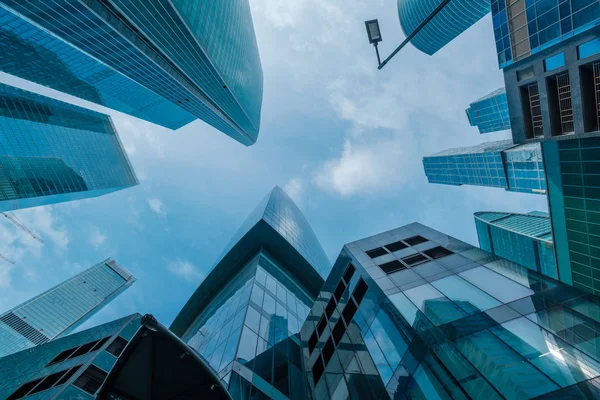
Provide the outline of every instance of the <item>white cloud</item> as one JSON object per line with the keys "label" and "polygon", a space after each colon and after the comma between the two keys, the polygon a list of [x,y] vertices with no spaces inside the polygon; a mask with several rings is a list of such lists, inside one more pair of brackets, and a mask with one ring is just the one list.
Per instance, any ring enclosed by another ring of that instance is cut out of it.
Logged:
{"label": "white cloud", "polygon": [[291,178],[282,189],[297,203],[301,203],[303,198],[304,190],[304,184],[302,180],[298,178]]}
{"label": "white cloud", "polygon": [[12,281],[11,272],[13,268],[13,265],[9,264],[5,261],[4,260],[0,260],[0,288],[10,288],[11,286]]}
{"label": "white cloud", "polygon": [[[19,210],[14,212],[21,222],[46,242],[51,244],[59,250],[66,251],[70,241],[66,228],[62,225],[62,221],[54,215],[52,206],[46,206],[44,207],[38,207]],[[28,239],[33,246],[39,243],[23,231],[24,239]]]}
{"label": "white cloud", "polygon": [[90,238],[89,240],[90,244],[96,248],[97,249],[104,244],[104,243],[106,239],[106,232],[101,232],[98,227],[94,226],[92,226],[90,234]]}
{"label": "white cloud", "polygon": [[169,262],[168,267],[169,271],[182,278],[190,282],[197,282],[202,280],[206,276],[196,268],[193,264],[186,260],[179,259],[175,261]]}
{"label": "white cloud", "polygon": [[160,199],[156,197],[153,197],[148,199],[148,204],[152,211],[159,215],[166,215],[166,211],[164,205]]}

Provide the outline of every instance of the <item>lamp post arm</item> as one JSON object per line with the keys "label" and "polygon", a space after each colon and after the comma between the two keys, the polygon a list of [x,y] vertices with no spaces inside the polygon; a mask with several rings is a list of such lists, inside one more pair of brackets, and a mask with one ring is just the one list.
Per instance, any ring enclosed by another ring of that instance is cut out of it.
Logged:
{"label": "lamp post arm", "polygon": [[[443,0],[433,11],[428,17],[424,19],[418,27],[414,29],[412,33],[408,35],[405,39],[384,61],[379,63],[378,69],[381,70],[387,63],[421,31],[433,18],[449,4],[451,0]],[[378,62],[379,60],[379,54],[376,46],[376,50],[378,55]]]}

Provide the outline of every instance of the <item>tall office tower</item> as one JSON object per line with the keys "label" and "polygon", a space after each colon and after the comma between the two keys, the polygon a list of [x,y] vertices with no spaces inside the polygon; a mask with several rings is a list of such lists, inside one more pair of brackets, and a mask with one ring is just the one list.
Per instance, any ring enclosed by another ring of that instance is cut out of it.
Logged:
{"label": "tall office tower", "polygon": [[136,185],[138,181],[113,125],[110,117],[56,100],[12,87],[0,83],[0,211],[39,206],[99,196]]}
{"label": "tall office tower", "polygon": [[535,143],[516,146],[509,140],[484,143],[474,146],[451,149],[423,158],[424,170],[429,182],[456,186],[467,185],[485,186],[503,188],[508,191],[541,194],[546,193],[546,185],[540,145]]}
{"label": "tall office tower", "polygon": [[547,172],[549,207],[551,217],[553,237],[560,280],[596,295],[600,295],[600,138],[593,138],[542,142],[542,147]]}
{"label": "tall office tower", "polygon": [[387,398],[432,399],[500,398],[525,399],[540,396],[547,398],[599,398],[600,355],[595,344],[600,338],[600,311],[598,298],[419,224],[412,224],[348,244],[342,250],[301,331],[304,359],[309,389],[314,399],[380,399]]}
{"label": "tall office tower", "polygon": [[506,92],[503,87],[489,94],[470,104],[469,108],[465,110],[471,126],[477,126],[481,134],[505,130],[510,130],[510,117],[508,109],[508,105],[506,96]]}
{"label": "tall office tower", "polygon": [[129,341],[133,338],[140,327],[140,314],[134,314],[129,316],[37,346],[31,349],[0,358],[0,398],[14,400],[22,398],[29,399],[96,399],[95,394],[102,385]]}
{"label": "tall office tower", "polygon": [[[428,55],[432,55],[457,37],[491,11],[489,0],[453,0],[424,27],[411,41],[414,46]],[[410,35],[436,8],[443,0],[398,0],[398,10],[401,27],[406,36]]]}
{"label": "tall office tower", "polygon": [[478,212],[474,215],[480,248],[503,258],[552,278],[558,279],[558,274],[554,252],[550,219],[547,213],[535,212],[524,214],[493,212]]}
{"label": "tall office tower", "polygon": [[262,98],[262,71],[248,0],[236,1],[223,8],[220,0],[155,0],[149,1],[126,0],[0,0],[0,70],[175,130],[198,117],[243,144],[250,145],[256,141],[259,129]]}
{"label": "tall office tower", "polygon": [[587,136],[598,133],[600,99],[597,95],[600,79],[600,0],[565,0],[560,2],[541,0],[532,1],[520,0],[513,1],[492,0],[491,4],[499,66],[503,68],[514,143],[523,143],[529,140],[547,140],[566,135]]}
{"label": "tall office tower", "polygon": [[175,319],[170,329],[191,347],[197,350],[227,384],[235,398],[241,390],[248,393],[258,390],[273,398],[290,397],[292,392],[303,399],[304,387],[300,355],[300,343],[296,335],[318,294],[331,266],[317,238],[300,210],[279,187],[275,187],[255,209],[234,236],[213,268]]}
{"label": "tall office tower", "polygon": [[80,273],[60,284],[0,315],[0,357],[38,345],[46,343],[71,332],[133,284],[135,278],[113,260],[109,259]]}

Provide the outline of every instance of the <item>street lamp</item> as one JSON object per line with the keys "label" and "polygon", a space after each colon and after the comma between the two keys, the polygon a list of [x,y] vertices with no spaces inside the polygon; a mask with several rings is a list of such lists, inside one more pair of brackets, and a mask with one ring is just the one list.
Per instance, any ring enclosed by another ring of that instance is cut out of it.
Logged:
{"label": "street lamp", "polygon": [[381,63],[378,47],[378,43],[382,41],[382,39],[378,21],[377,19],[366,21],[365,24],[369,40],[369,43],[374,45],[377,54],[378,64],[378,69],[380,70],[407,44],[442,10],[449,4],[451,0],[443,0],[433,11],[432,13],[425,18],[418,27],[414,29],[412,33],[408,35],[402,43]]}

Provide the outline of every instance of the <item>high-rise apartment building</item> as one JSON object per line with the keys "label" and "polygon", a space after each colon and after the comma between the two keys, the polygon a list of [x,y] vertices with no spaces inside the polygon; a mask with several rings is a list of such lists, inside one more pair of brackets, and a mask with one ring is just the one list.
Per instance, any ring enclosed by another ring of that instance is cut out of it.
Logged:
{"label": "high-rise apartment building", "polygon": [[596,295],[600,295],[600,138],[591,138],[542,142],[542,146],[547,173],[549,206],[556,257],[560,279],[565,282]]}
{"label": "high-rise apartment building", "polygon": [[474,217],[480,248],[505,259],[555,279],[559,279],[555,258],[550,219],[547,213],[535,212],[524,214],[493,212],[477,212]]}
{"label": "high-rise apartment building", "polygon": [[415,223],[348,244],[342,250],[301,331],[303,354],[309,389],[314,399],[372,399],[395,398],[425,399],[510,398],[597,398],[600,393],[600,355],[595,344],[600,338],[598,298],[419,224]]}
{"label": "high-rise apartment building", "polygon": [[5,211],[95,197],[136,185],[138,181],[110,117],[76,106],[6,85],[0,83],[0,211]]}
{"label": "high-rise apartment building", "polygon": [[476,126],[481,134],[505,130],[510,130],[510,118],[505,88],[500,88],[470,104],[469,108],[465,110],[471,126]]}
{"label": "high-rise apartment building", "polygon": [[141,315],[137,314],[129,316],[37,346],[31,349],[0,358],[0,398],[9,400],[24,399],[76,399],[85,400],[98,398],[94,395],[102,386],[126,346],[140,328]]}
{"label": "high-rise apartment building", "polygon": [[546,185],[540,145],[535,143],[516,146],[509,140],[489,142],[474,146],[449,149],[423,158],[424,171],[430,183],[434,183],[458,186],[463,185],[472,185],[503,188],[508,191],[541,194],[546,193]]}
{"label": "high-rise apartment building", "polygon": [[133,284],[135,278],[112,259],[108,259],[53,287],[41,294],[7,311],[0,315],[0,357],[52,341],[71,332]]}
{"label": "high-rise apartment building", "polygon": [[[432,55],[454,39],[490,12],[490,0],[451,0],[411,41],[414,46],[428,55]],[[410,35],[436,8],[443,0],[398,0],[398,10],[401,27],[406,36]]]}
{"label": "high-rise apartment building", "polygon": [[256,141],[259,129],[262,98],[262,70],[248,0],[230,2],[226,8],[220,0],[199,1],[167,0],[37,0],[24,2],[19,0],[2,0],[0,14],[0,70],[175,130],[198,117],[243,144],[250,145]]}
{"label": "high-rise apartment building", "polygon": [[247,394],[259,390],[272,398],[306,397],[300,354],[301,345],[297,335],[331,268],[330,263],[308,222],[296,205],[279,187],[275,187],[253,211],[235,235],[216,264],[177,316],[170,329],[205,359],[226,383],[232,395],[242,392]]}
{"label": "high-rise apartment building", "polygon": [[586,136],[598,134],[600,73],[600,0],[567,0],[561,1],[535,0],[492,0],[491,5],[499,66],[503,68],[514,143],[523,143],[529,140],[549,140],[567,135]]}

